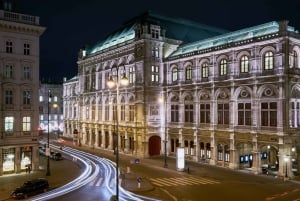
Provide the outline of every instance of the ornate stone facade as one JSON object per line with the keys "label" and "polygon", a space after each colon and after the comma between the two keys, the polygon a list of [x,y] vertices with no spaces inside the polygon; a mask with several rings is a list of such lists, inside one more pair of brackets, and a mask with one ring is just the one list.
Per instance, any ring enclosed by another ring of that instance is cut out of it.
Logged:
{"label": "ornate stone facade", "polygon": [[0,1],[0,7],[4,9],[0,11],[0,38],[1,42],[0,61],[0,84],[1,86],[0,91],[1,97],[0,102],[1,106],[0,119],[1,124],[0,143],[0,175],[11,173],[18,173],[25,170],[27,165],[31,165],[33,170],[37,170],[39,166],[39,134],[38,130],[39,124],[39,104],[38,100],[39,94],[39,39],[46,28],[39,26],[39,17],[22,14],[14,12],[14,7],[11,5],[12,1]]}
{"label": "ornate stone facade", "polygon": [[[173,19],[149,12],[132,20],[93,47],[80,50],[78,62],[78,77],[64,83],[64,97],[65,135],[74,137],[74,142],[98,148],[114,150],[114,137],[119,136],[119,147],[121,152],[133,154],[140,157],[147,157],[166,153],[163,145],[166,143],[167,155],[176,157],[176,147],[185,147],[186,159],[237,169],[248,168],[256,174],[261,172],[263,167],[267,167],[278,175],[291,177],[299,171],[299,156],[300,146],[298,130],[300,123],[300,104],[299,93],[300,65],[299,61],[300,47],[299,33],[285,21],[268,23],[231,32],[183,20]],[[108,78],[116,75],[129,77],[130,86],[119,88],[119,102],[116,101],[116,90],[109,89],[106,85]],[[114,134],[118,125],[118,135]]]}

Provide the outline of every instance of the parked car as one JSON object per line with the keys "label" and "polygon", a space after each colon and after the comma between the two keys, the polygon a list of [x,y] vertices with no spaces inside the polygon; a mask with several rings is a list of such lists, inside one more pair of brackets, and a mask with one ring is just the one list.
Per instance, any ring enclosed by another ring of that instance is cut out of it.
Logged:
{"label": "parked car", "polygon": [[17,188],[11,193],[11,197],[15,198],[16,199],[24,199],[29,197],[30,196],[35,195],[42,192],[46,192],[48,190],[49,186],[48,180],[43,178],[38,178],[40,179],[35,179],[25,182],[22,186]]}
{"label": "parked car", "polygon": [[61,153],[59,152],[51,152],[50,158],[52,158],[54,160],[62,160],[63,158]]}

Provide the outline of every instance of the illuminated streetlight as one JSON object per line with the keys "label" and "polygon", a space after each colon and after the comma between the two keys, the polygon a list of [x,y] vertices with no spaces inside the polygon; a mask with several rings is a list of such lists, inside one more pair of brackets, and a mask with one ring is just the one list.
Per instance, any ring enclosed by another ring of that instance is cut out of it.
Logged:
{"label": "illuminated streetlight", "polygon": [[48,133],[47,140],[47,151],[46,149],[47,157],[47,167],[46,176],[50,176],[51,175],[50,170],[50,155],[51,153],[49,143],[49,139],[50,131],[49,133],[50,127],[50,98],[52,97],[51,92],[51,90],[48,90],[48,112],[47,110],[48,114],[48,130],[47,135]]}
{"label": "illuminated streetlight", "polygon": [[[115,150],[116,158],[116,194],[114,199],[117,201],[119,200],[119,175],[118,171],[119,167],[119,144],[118,125],[118,112],[116,112],[116,136],[117,134],[116,141],[115,146],[116,146],[114,150]],[[129,84],[129,81],[124,72],[123,76],[119,81],[118,78],[118,72],[119,70],[117,66],[116,73],[117,71],[116,78],[118,80],[114,81],[112,75],[110,78],[107,82],[107,86],[110,88],[112,88],[116,87],[116,92],[117,106],[118,108],[119,102],[119,85],[126,86]]]}

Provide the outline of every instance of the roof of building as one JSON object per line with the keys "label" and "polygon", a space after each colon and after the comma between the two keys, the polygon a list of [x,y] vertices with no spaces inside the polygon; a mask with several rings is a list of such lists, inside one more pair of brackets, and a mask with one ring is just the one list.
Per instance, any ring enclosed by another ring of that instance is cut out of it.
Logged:
{"label": "roof of building", "polygon": [[[189,53],[194,51],[203,50],[209,48],[226,44],[233,42],[248,40],[257,37],[263,36],[265,35],[278,33],[280,30],[280,26],[279,22],[273,21],[271,22],[270,22],[255,26],[242,29],[235,31],[212,37],[201,40],[187,44],[181,45],[176,51],[172,53],[169,57],[177,56],[177,55]],[[298,33],[298,32],[294,27],[288,26],[287,27],[287,31]]]}
{"label": "roof of building", "polygon": [[168,38],[182,41],[183,43],[187,43],[204,39],[229,32],[226,30],[210,26],[203,24],[197,23],[193,21],[180,18],[173,18],[161,15],[156,13],[152,11],[148,11],[138,16],[133,18],[129,21],[125,22],[123,26],[114,32],[108,35],[105,39],[100,41],[95,45],[87,50],[87,55],[92,54],[113,46],[118,45],[130,40],[134,39],[135,35],[135,27],[139,24],[144,24],[150,22],[155,25],[159,25],[161,28],[166,30],[165,35]]}

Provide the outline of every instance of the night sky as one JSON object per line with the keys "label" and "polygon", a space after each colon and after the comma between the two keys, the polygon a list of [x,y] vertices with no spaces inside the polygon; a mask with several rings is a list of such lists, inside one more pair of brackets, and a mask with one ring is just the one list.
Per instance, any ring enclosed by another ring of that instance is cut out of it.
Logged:
{"label": "night sky", "polygon": [[41,38],[40,49],[40,80],[62,81],[63,77],[71,78],[77,74],[77,57],[79,49],[86,45],[94,45],[97,41],[102,40],[126,21],[148,10],[152,10],[166,16],[180,18],[184,18],[212,26],[234,31],[239,29],[257,25],[276,20],[289,20],[289,25],[295,27],[300,30],[300,0],[286,0],[282,1],[268,0],[252,0],[248,1],[236,0],[162,0],[55,0],[17,0],[21,13],[32,15],[40,17],[40,25],[47,28]]}

